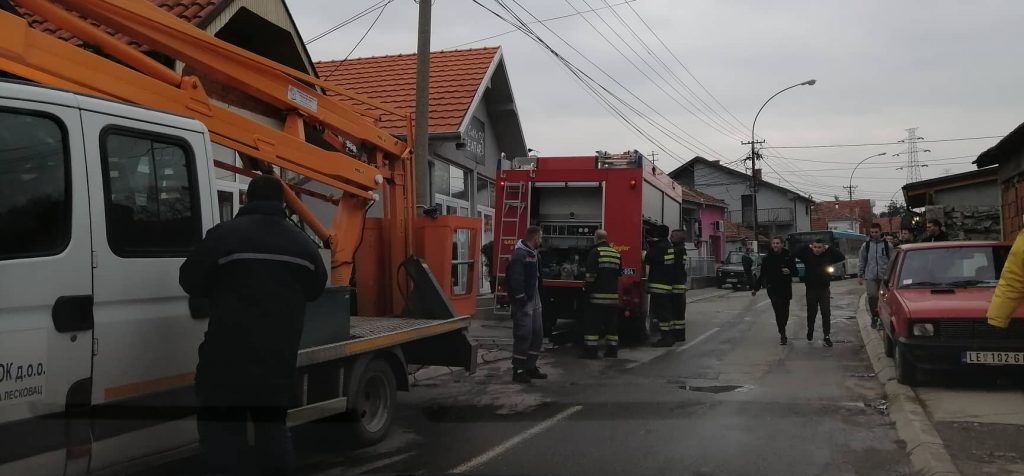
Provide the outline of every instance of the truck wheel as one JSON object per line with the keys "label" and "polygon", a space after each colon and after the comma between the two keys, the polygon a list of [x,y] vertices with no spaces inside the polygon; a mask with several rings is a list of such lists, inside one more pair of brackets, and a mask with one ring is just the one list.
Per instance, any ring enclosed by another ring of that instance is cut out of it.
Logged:
{"label": "truck wheel", "polygon": [[397,388],[395,377],[391,368],[384,360],[376,359],[368,364],[361,375],[355,389],[349,396],[349,402],[350,410],[347,416],[350,421],[350,432],[359,445],[368,446],[378,443],[385,438],[390,428],[397,398],[396,394]]}
{"label": "truck wheel", "polygon": [[897,374],[897,381],[902,384],[907,385],[915,385],[917,381],[917,368],[907,355],[907,351],[904,346],[897,342],[895,344],[895,363]]}
{"label": "truck wheel", "polygon": [[883,330],[883,343],[884,353],[886,357],[893,358],[895,354],[895,346],[894,342],[892,338],[887,330]]}

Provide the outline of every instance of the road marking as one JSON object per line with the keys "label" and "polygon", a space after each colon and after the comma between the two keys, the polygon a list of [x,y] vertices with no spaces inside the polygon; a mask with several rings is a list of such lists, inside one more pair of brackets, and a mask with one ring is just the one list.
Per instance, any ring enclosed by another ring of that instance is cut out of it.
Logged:
{"label": "road marking", "polygon": [[757,304],[755,307],[760,307],[771,302],[770,300],[770,299]]}
{"label": "road marking", "polygon": [[697,344],[702,340],[720,330],[720,328],[714,328],[706,333],[689,342],[683,346],[676,349],[675,350],[677,353],[687,349]]}
{"label": "road marking", "polygon": [[577,405],[567,409],[522,433],[521,433],[473,459],[452,470],[451,473],[463,473],[471,471],[492,459],[511,449],[522,442],[539,434],[560,421],[570,416],[584,407]]}

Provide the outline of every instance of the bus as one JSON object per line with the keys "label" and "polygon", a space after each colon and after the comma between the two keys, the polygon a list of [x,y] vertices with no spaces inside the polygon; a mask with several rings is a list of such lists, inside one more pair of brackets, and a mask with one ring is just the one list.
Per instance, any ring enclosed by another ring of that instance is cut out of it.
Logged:
{"label": "bus", "polygon": [[[790,250],[794,251],[802,247],[806,247],[818,239],[823,240],[825,244],[840,251],[847,259],[843,262],[836,265],[833,275],[837,279],[842,279],[848,276],[856,276],[859,266],[859,254],[862,244],[868,240],[868,236],[848,231],[810,231],[808,232],[798,232],[789,234],[787,238],[787,244]],[[805,271],[803,263],[798,261],[797,265],[800,279],[804,280]]]}

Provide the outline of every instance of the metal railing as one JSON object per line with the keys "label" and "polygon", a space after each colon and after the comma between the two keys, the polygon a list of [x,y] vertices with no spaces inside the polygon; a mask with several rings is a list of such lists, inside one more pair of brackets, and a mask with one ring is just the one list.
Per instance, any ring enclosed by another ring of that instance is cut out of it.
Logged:
{"label": "metal railing", "polygon": [[[791,224],[794,220],[794,212],[792,208],[781,207],[783,208],[763,208],[757,210],[757,220],[759,224]],[[731,223],[736,223],[751,226],[753,219],[753,214],[751,211],[736,210],[727,212],[727,220]]]}
{"label": "metal railing", "polygon": [[692,256],[688,258],[688,268],[687,273],[690,278],[716,276],[717,262],[713,256]]}

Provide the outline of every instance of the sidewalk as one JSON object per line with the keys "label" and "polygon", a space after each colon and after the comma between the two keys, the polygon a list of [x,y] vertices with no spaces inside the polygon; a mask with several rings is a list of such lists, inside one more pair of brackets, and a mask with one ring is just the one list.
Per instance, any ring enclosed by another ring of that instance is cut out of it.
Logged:
{"label": "sidewalk", "polygon": [[893,361],[885,356],[880,333],[869,328],[870,320],[863,297],[857,315],[865,345],[878,377],[885,386],[889,401],[890,415],[896,425],[900,437],[905,440],[915,474],[986,474],[1003,475],[1024,474],[1024,404],[1024,392],[1018,383],[993,382],[984,378],[973,381],[948,375],[939,375],[929,379],[928,386],[907,387],[896,382]]}

